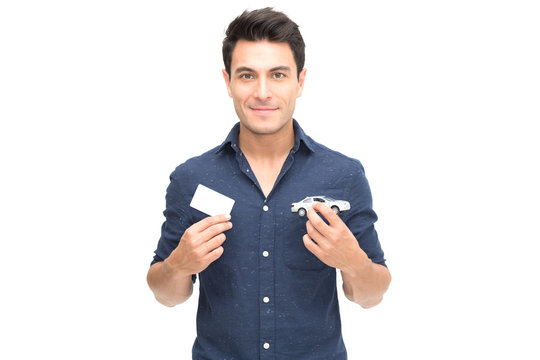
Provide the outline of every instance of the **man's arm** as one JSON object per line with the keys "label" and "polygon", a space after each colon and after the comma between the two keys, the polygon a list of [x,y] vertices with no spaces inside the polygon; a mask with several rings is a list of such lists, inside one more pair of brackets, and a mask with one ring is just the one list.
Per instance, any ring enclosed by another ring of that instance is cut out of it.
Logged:
{"label": "man's arm", "polygon": [[[364,308],[370,308],[380,303],[383,299],[383,295],[388,288],[391,281],[391,277],[390,273],[386,267],[382,265],[374,263],[368,258],[365,265],[354,267],[349,270],[341,270],[343,282],[343,289],[346,296],[349,300],[359,304]],[[364,255],[366,254],[360,249]]]}
{"label": "man's arm", "polygon": [[[391,279],[390,273],[386,267],[372,262],[364,251],[360,247],[356,238],[345,224],[334,211],[322,204],[316,203],[307,215],[309,219],[306,224],[307,232],[303,239],[306,248],[327,265],[341,270],[343,282],[344,293],[348,299],[359,304],[365,308],[374,306],[381,302],[384,294],[389,286]],[[316,212],[319,211],[329,223],[328,226]]]}
{"label": "man's arm", "polygon": [[165,261],[164,261],[153,264],[150,268],[147,275],[147,281],[154,294],[157,301],[166,306],[172,307],[178,304],[185,302],[191,295],[193,291],[192,275],[183,276],[179,274],[174,274],[166,259]]}
{"label": "man's arm", "polygon": [[192,279],[192,274],[200,273],[223,254],[223,249],[222,245],[226,238],[224,232],[230,229],[233,225],[229,222],[230,216],[226,215],[219,215],[208,217],[190,226],[184,233],[176,249],[172,251],[168,258],[162,262],[156,263],[150,267],[147,276],[148,285],[153,292],[157,300],[164,305],[171,307],[186,301],[191,295],[193,290]]}

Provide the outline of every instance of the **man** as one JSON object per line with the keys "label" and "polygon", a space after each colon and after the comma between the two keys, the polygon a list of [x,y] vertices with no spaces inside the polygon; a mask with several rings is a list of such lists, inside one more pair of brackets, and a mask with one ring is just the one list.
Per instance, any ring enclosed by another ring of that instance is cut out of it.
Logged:
{"label": "man", "polygon": [[[320,145],[305,134],[293,117],[296,99],[302,94],[306,73],[304,67],[304,42],[296,24],[283,14],[267,8],[244,13],[229,24],[223,44],[224,80],[240,121],[221,145],[180,165],[171,175],[171,182],[167,190],[166,218],[153,263],[148,273],[148,283],[160,303],[171,307],[189,299],[198,273],[200,290],[197,318],[197,337],[192,351],[193,359],[347,359],[342,337],[336,286],[336,269],[341,270],[344,292],[348,299],[368,308],[379,303],[390,282],[390,277],[373,224],[377,218],[372,209],[370,192],[361,163]],[[231,215],[209,216],[191,207],[190,203],[199,183],[235,200]],[[319,201],[312,201],[305,217],[291,211],[291,204],[309,197],[308,202],[323,196],[348,201],[351,208],[338,214]]]}

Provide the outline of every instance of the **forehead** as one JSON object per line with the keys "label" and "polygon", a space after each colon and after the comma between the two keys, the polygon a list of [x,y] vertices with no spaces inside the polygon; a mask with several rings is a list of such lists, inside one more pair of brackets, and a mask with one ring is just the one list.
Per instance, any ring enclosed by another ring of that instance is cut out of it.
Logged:
{"label": "forehead", "polygon": [[232,54],[231,65],[231,71],[238,67],[248,67],[259,70],[267,69],[279,66],[288,66],[295,70],[297,69],[292,51],[288,43],[261,41],[255,41],[239,40],[236,44]]}

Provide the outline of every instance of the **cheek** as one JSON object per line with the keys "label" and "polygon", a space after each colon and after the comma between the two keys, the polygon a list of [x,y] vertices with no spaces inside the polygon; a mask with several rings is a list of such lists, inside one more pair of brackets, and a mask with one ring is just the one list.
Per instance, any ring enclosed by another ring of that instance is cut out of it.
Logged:
{"label": "cheek", "polygon": [[236,113],[239,115],[243,113],[243,109],[242,108],[241,103],[238,102],[236,98],[233,98],[233,102]]}
{"label": "cheek", "polygon": [[230,87],[230,94],[235,104],[243,104],[247,98],[248,98],[250,93],[250,89],[246,87],[243,87],[238,86],[234,87]]}
{"label": "cheek", "polygon": [[294,106],[296,99],[298,96],[298,88],[299,87],[295,86],[288,89],[288,102]]}
{"label": "cheek", "polygon": [[294,110],[296,101],[296,95],[295,97],[293,93],[289,98],[288,101],[288,107],[290,111]]}
{"label": "cheek", "polygon": [[236,90],[237,89],[231,89],[229,93],[229,94],[233,101],[233,103],[236,109],[241,103],[242,103],[241,98]]}

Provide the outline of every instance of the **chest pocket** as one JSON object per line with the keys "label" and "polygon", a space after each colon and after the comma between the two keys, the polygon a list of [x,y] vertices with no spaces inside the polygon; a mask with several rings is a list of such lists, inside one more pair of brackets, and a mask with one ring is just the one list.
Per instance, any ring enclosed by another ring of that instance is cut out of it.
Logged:
{"label": "chest pocket", "polygon": [[285,213],[282,214],[282,218],[280,224],[284,224],[278,228],[279,237],[282,249],[284,253],[283,258],[286,266],[291,269],[298,270],[308,270],[315,271],[325,269],[329,267],[321,261],[304,246],[303,237],[307,232],[306,227],[307,216],[300,216],[296,213]]}

